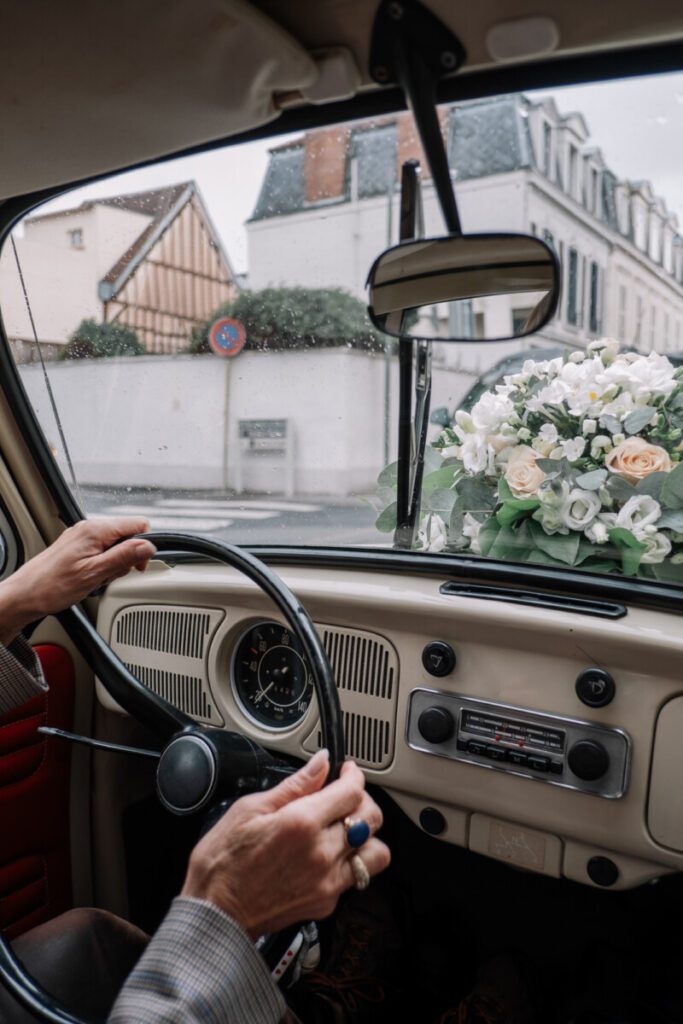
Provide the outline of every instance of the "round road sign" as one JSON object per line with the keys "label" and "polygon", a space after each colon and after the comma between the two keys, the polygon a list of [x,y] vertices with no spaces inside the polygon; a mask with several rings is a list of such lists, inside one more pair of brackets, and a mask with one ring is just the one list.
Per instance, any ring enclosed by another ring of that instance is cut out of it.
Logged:
{"label": "round road sign", "polygon": [[245,330],[242,324],[231,318],[223,317],[214,322],[210,328],[208,337],[210,346],[215,353],[222,356],[233,356],[239,353],[245,344],[246,338]]}

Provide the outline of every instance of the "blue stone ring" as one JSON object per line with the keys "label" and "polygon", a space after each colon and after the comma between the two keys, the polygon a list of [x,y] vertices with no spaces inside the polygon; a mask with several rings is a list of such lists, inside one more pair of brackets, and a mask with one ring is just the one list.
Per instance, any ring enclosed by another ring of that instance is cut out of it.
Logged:
{"label": "blue stone ring", "polygon": [[343,820],[345,831],[345,835],[348,845],[353,849],[357,849],[364,845],[370,836],[370,828],[367,822],[362,819],[352,819],[348,817]]}

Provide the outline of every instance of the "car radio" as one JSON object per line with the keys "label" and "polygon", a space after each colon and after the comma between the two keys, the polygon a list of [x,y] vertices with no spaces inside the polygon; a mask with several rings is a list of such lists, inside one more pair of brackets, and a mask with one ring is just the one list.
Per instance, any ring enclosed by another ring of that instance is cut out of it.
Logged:
{"label": "car radio", "polygon": [[501,770],[606,798],[618,798],[626,793],[630,755],[630,740],[626,733],[619,729],[425,688],[416,688],[411,694],[406,733],[408,745],[414,749],[455,760]]}

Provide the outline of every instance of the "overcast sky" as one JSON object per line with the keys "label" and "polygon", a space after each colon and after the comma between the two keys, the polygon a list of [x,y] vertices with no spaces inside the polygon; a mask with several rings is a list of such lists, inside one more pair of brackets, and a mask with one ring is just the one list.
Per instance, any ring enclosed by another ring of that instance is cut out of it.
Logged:
{"label": "overcast sky", "polygon": [[[683,73],[603,84],[548,90],[533,94],[534,98],[553,94],[561,114],[576,110],[583,114],[590,132],[590,143],[601,149],[609,168],[620,178],[650,180],[656,193],[664,199],[668,208],[679,216],[679,230],[683,231]],[[235,269],[239,272],[247,271],[247,250],[244,223],[253,211],[266,168],[268,148],[286,141],[284,136],[273,140],[169,162],[152,169],[129,173],[80,191],[78,199],[129,192],[192,179],[197,181]],[[65,208],[75,204],[75,196],[58,199],[55,205]]]}

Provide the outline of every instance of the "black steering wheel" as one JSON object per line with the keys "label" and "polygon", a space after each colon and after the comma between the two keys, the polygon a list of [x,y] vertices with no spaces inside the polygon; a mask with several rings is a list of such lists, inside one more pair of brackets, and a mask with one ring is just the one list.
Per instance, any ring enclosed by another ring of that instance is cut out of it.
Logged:
{"label": "black steering wheel", "polygon": [[[157,770],[157,791],[161,802],[176,814],[198,813],[246,793],[270,788],[292,769],[245,735],[201,725],[143,685],[109,648],[80,609],[73,607],[57,616],[88,664],[120,706],[156,734],[164,743]],[[326,784],[337,777],[344,759],[342,719],[337,690],[324,648],[305,609],[276,573],[249,552],[224,542],[190,534],[153,532],[140,536],[152,542],[159,552],[182,552],[208,557],[240,570],[270,597],[301,644],[310,669],[319,709],[322,743],[330,752],[330,770]],[[52,1024],[86,1024],[51,997],[30,977],[0,934],[0,981],[37,1019]]]}

